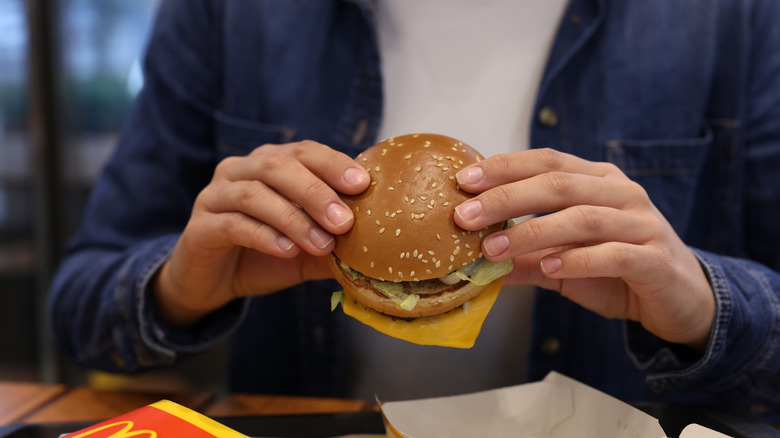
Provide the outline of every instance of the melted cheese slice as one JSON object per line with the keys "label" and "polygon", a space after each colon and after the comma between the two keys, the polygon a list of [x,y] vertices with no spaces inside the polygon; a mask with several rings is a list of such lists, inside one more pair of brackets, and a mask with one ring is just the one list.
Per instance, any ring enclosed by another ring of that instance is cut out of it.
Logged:
{"label": "melted cheese slice", "polygon": [[485,290],[466,305],[467,311],[461,306],[446,313],[429,317],[421,317],[409,321],[391,317],[364,306],[345,293],[342,305],[343,311],[353,318],[387,335],[410,342],[422,345],[433,345],[460,348],[472,348],[478,336],[484,321],[496,300],[501,288],[501,278],[491,283]]}

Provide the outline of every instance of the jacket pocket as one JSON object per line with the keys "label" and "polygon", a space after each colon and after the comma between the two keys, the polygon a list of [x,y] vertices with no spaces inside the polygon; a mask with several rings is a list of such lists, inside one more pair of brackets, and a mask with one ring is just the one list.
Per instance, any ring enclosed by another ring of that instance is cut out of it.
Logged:
{"label": "jacket pocket", "polygon": [[246,155],[259,146],[266,144],[276,144],[289,143],[295,139],[295,129],[287,126],[262,123],[229,115],[221,111],[217,111],[215,117],[217,128],[217,136],[220,158],[235,155]]}
{"label": "jacket pocket", "polygon": [[704,127],[701,137],[670,139],[613,139],[606,142],[606,159],[617,166],[630,178],[643,186],[650,198],[679,234],[684,234],[688,223],[706,161],[713,144],[713,131],[709,125]]}

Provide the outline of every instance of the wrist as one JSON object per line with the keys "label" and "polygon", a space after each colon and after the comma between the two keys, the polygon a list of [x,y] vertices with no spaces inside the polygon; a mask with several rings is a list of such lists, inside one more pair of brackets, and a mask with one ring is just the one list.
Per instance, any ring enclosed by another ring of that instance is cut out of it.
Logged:
{"label": "wrist", "polygon": [[155,315],[159,320],[172,327],[183,329],[189,328],[195,324],[210,312],[209,310],[192,308],[185,302],[181,300],[181,292],[171,277],[169,261],[166,261],[154,276],[151,283],[152,287],[152,294],[154,298],[154,305]]}

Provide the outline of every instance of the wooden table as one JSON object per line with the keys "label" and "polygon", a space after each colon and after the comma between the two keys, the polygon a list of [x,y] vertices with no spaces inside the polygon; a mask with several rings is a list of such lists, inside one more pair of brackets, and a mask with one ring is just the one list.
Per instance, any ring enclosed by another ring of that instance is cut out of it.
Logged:
{"label": "wooden table", "polygon": [[64,385],[12,382],[0,382],[0,426],[16,423],[29,423],[96,421],[111,418],[163,399],[170,400],[212,417],[303,414],[377,411],[376,404],[360,400],[284,396],[237,394],[222,396],[208,393],[182,394],[98,390],[84,387],[72,388]]}

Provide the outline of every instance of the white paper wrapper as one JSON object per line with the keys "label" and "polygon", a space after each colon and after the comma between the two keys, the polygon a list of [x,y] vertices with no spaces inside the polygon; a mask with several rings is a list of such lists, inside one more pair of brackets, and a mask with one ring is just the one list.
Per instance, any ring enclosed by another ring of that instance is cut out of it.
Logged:
{"label": "white paper wrapper", "polygon": [[[662,438],[667,436],[655,418],[623,402],[565,376],[552,372],[542,381],[488,391],[456,396],[396,402],[385,402],[381,406],[389,438],[466,438],[481,437],[582,438],[595,437]],[[680,438],[721,438],[725,435],[697,425],[690,425],[682,433]]]}

